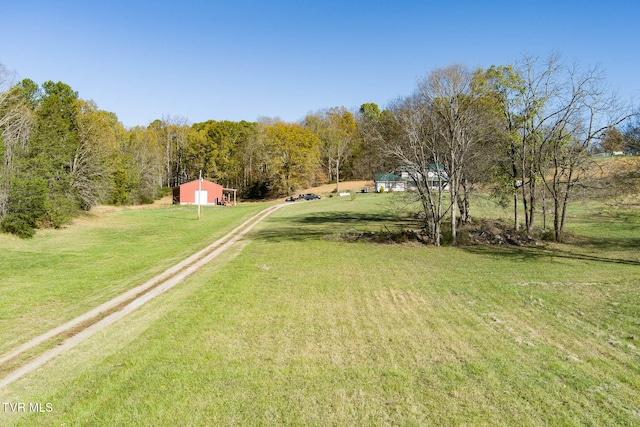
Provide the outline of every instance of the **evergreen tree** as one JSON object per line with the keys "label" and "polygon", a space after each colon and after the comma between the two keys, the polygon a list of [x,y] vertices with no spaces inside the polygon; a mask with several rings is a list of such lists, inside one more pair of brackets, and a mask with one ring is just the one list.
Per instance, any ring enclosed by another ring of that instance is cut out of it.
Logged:
{"label": "evergreen tree", "polygon": [[[80,199],[71,182],[74,156],[79,148],[79,140],[76,125],[76,108],[75,104],[79,95],[67,85],[61,82],[55,83],[48,81],[43,84],[43,94],[36,106],[35,113],[35,122],[26,157],[23,161],[21,169],[22,179],[34,186],[43,180],[46,182],[47,192],[44,214],[39,210],[33,211],[31,215],[38,215],[34,222],[40,225],[58,227],[71,218],[76,211],[80,209]],[[18,202],[11,199],[10,205],[15,207]]]}

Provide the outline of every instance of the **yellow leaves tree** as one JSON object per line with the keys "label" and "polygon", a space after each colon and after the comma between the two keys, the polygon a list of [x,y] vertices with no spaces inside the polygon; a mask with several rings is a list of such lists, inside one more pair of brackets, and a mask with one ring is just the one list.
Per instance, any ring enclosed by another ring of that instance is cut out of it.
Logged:
{"label": "yellow leaves tree", "polygon": [[77,99],[76,104],[76,124],[79,142],[71,164],[71,185],[77,192],[83,209],[88,209],[100,201],[105,200],[112,188],[111,176],[115,165],[115,156],[118,151],[117,136],[117,128],[122,126],[118,123],[117,118],[114,114],[98,109],[94,102]]}
{"label": "yellow leaves tree", "polygon": [[321,161],[326,170],[329,180],[335,179],[336,183],[336,191],[339,191],[340,173],[343,166],[359,137],[357,124],[354,116],[345,107],[335,107],[312,114],[309,114],[305,119],[305,126],[312,130],[317,134],[321,141],[320,149],[321,155]]}
{"label": "yellow leaves tree", "polygon": [[299,189],[307,187],[313,184],[316,170],[319,166],[321,139],[309,129],[299,125],[278,122],[263,128],[263,149],[266,155],[262,157],[266,160],[265,168],[268,176],[270,193],[276,196],[288,195]]}

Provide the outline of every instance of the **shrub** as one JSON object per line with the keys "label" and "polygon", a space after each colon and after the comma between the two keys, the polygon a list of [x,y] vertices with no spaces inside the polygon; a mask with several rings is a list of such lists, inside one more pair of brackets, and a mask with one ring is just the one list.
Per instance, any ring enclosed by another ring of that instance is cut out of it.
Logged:
{"label": "shrub", "polygon": [[9,214],[4,216],[0,222],[0,228],[3,232],[16,235],[21,238],[32,238],[35,234],[35,229],[32,223],[26,218],[22,215],[18,214]]}
{"label": "shrub", "polygon": [[547,229],[543,230],[540,236],[540,238],[542,241],[551,242],[555,241],[555,232],[552,230],[545,230]]}

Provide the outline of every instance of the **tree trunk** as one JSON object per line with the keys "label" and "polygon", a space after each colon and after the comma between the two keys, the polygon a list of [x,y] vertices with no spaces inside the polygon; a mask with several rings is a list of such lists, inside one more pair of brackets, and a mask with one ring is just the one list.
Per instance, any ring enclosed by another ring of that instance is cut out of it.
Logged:
{"label": "tree trunk", "polygon": [[511,141],[511,166],[513,177],[514,192],[513,196],[514,202],[514,230],[519,230],[518,205],[518,188],[517,181],[518,175],[517,171],[516,154],[516,147],[513,141]]}
{"label": "tree trunk", "polygon": [[457,215],[458,205],[457,201],[458,197],[457,193],[451,188],[450,199],[450,217],[451,233],[452,243],[454,246],[457,242]]}
{"label": "tree trunk", "polygon": [[525,188],[524,181],[523,182],[521,186],[521,194],[523,203],[523,207],[525,223],[525,228],[528,233],[529,227],[529,216],[528,201]]}
{"label": "tree trunk", "polygon": [[458,205],[460,214],[459,223],[462,224],[466,224],[471,223],[470,208],[469,194],[468,185],[468,181],[464,178],[461,183],[462,191],[462,196],[458,195]]}
{"label": "tree trunk", "polygon": [[533,172],[529,179],[529,212],[527,226],[527,233],[530,234],[534,226],[535,214],[535,208],[536,198],[535,194],[536,188],[535,181]]}
{"label": "tree trunk", "polygon": [[517,190],[516,190],[513,195],[514,205],[514,230],[519,230],[518,211],[518,195]]}
{"label": "tree trunk", "polygon": [[340,161],[339,156],[338,159],[336,161],[336,191],[339,196],[340,190],[339,185],[340,181],[339,172]]}
{"label": "tree trunk", "polygon": [[554,196],[554,237],[556,242],[562,242],[562,234],[561,236],[562,230],[561,222],[560,207],[560,202],[558,199],[558,195],[557,192]]}

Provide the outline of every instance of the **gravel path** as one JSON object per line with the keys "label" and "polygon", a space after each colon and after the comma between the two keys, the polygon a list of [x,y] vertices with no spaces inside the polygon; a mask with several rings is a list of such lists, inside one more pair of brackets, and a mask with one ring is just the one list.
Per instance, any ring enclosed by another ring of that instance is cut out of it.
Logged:
{"label": "gravel path", "polygon": [[55,347],[44,352],[27,361],[0,380],[0,389],[12,383],[27,374],[37,369],[56,356],[74,347],[81,342],[137,309],[159,295],[173,288],[229,248],[244,236],[263,219],[275,211],[287,205],[281,204],[265,209],[252,217],[223,237],[207,247],[144,283],[106,302],[84,314],[31,340],[0,356],[0,366],[54,338],[63,335],[71,336]]}

